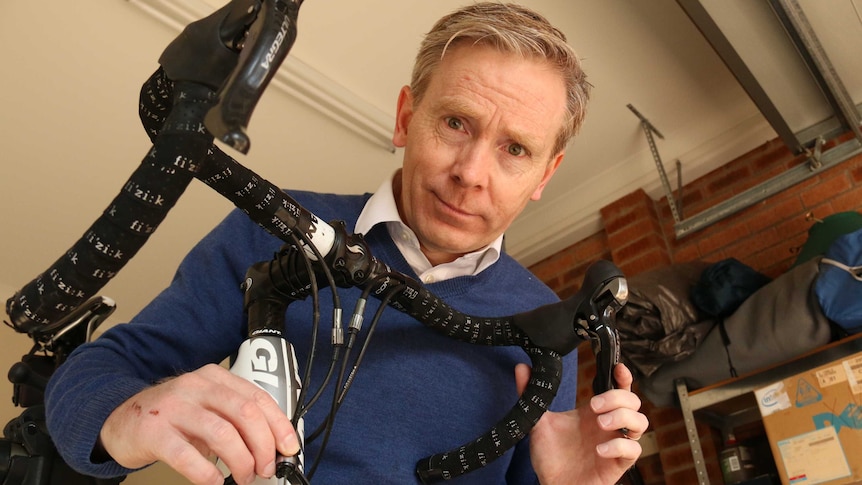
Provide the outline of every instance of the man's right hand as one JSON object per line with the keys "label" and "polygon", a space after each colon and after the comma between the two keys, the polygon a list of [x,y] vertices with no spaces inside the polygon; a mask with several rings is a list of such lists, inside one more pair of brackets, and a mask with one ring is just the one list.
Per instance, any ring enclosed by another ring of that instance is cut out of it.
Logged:
{"label": "man's right hand", "polygon": [[289,419],[269,394],[252,383],[220,366],[211,364],[148,388],[133,396],[115,409],[105,422],[100,434],[100,443],[106,453],[119,464],[129,468],[138,468],[160,460],[197,485],[222,485],[223,475],[210,459],[217,455],[230,470],[237,484],[250,484],[256,476],[271,477],[275,472],[275,451],[287,456],[295,455],[299,449],[297,437]]}

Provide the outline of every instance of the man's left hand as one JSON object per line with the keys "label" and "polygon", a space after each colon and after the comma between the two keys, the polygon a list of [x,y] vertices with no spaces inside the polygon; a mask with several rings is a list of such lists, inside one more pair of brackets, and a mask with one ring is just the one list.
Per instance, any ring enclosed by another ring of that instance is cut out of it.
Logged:
{"label": "man's left hand", "polygon": [[[648,419],[639,411],[641,402],[637,395],[631,392],[632,374],[622,363],[614,368],[614,378],[620,389],[614,389],[593,397],[588,406],[579,407],[566,412],[546,412],[531,431],[531,461],[542,485],[611,485],[616,483],[628,469],[634,465],[643,450],[638,441],[648,427]],[[516,383],[520,394],[526,386],[530,375],[530,367],[520,363],[515,369]]]}

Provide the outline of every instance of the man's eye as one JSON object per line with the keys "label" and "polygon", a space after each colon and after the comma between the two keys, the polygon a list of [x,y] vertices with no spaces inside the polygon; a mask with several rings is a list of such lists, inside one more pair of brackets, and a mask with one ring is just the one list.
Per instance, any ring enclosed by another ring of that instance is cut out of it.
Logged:
{"label": "man's eye", "polygon": [[515,156],[522,156],[526,154],[526,150],[522,145],[516,144],[510,144],[507,148],[509,154]]}
{"label": "man's eye", "polygon": [[460,119],[452,117],[450,117],[446,119],[447,126],[452,129],[457,130],[461,130],[463,129],[463,125]]}

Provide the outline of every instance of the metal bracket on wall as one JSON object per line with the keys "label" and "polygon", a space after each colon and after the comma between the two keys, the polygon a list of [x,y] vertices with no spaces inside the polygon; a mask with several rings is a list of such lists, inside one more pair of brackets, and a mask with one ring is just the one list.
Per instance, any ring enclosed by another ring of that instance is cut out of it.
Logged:
{"label": "metal bracket on wall", "polygon": [[[674,229],[677,239],[690,234],[768,198],[831,167],[862,153],[862,130],[860,120],[861,104],[856,106],[797,0],[768,0],[769,5],[807,68],[815,84],[831,106],[834,117],[796,132],[792,130],[709,13],[701,0],[676,0],[707,37],[787,146],[795,154],[805,153],[808,160],[764,182],[711,207],[692,217],[676,222]],[[848,131],[853,133],[853,138],[824,150],[824,140],[831,140]]]}
{"label": "metal bracket on wall", "polygon": [[850,158],[862,152],[862,145],[856,137],[824,151],[825,140],[821,137],[816,140],[813,147],[803,150],[808,158],[807,163],[803,163],[785,171],[762,183],[713,206],[687,219],[682,219],[682,190],[681,167],[677,159],[678,183],[678,197],[674,198],[666,172],[655,143],[653,135],[663,139],[663,135],[635,108],[629,103],[628,107],[640,120],[657,167],[674,220],[674,230],[677,238],[704,228],[720,220],[755,204]]}
{"label": "metal bracket on wall", "polygon": [[822,140],[818,140],[817,144],[813,150],[806,150],[809,154],[808,162],[800,164],[754,187],[743,192],[675,225],[675,234],[680,237],[708,226],[720,220],[766,199],[798,183],[814,176],[862,152],[862,146],[855,138],[822,152]]}
{"label": "metal bracket on wall", "polygon": [[661,180],[671,212],[676,223],[682,222],[682,188],[681,163],[677,159],[676,164],[678,178],[678,198],[674,197],[666,172],[654,139],[653,134],[661,139],[664,139],[663,135],[656,129],[654,125],[637,110],[631,103],[626,106],[640,119],[642,128],[645,134]]}

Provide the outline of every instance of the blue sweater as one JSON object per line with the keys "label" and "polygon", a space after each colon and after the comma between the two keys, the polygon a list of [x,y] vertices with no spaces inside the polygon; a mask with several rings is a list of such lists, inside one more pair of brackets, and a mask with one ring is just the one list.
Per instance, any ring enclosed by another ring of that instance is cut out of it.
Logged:
{"label": "blue sweater", "polygon": [[[247,332],[240,285],[249,266],[270,259],[283,242],[262,230],[237,209],[191,250],[180,266],[171,285],[128,324],[117,325],[93,342],[79,347],[52,377],[46,392],[47,423],[61,456],[75,469],[94,476],[116,476],[132,472],[112,461],[94,464],[89,457],[105,419],[119,404],[158,380],[222,361],[237,350]],[[339,411],[325,454],[313,481],[324,484],[353,483],[418,483],[414,470],[418,459],[457,447],[490,429],[517,401],[513,370],[516,362],[530,362],[520,348],[474,346],[444,337],[395,309],[387,308],[370,342],[370,346],[348,396]],[[476,276],[459,277],[426,286],[458,311],[479,316],[506,316],[558,300],[551,290],[505,253],[498,262]],[[490,465],[452,482],[473,484],[536,483],[530,463],[528,438]],[[369,195],[345,196],[297,192],[290,195],[324,221],[344,220],[350,232]],[[311,336],[311,298],[289,305],[285,336],[296,348],[298,362],[303,368]],[[397,270],[416,278],[383,226],[377,226],[365,236],[374,255]],[[576,351],[564,357],[564,379],[551,409],[562,410],[573,407],[576,394]],[[330,332],[322,326],[316,364],[309,387],[317,390],[328,366]],[[306,414],[305,425],[308,434],[317,427],[329,409],[329,399],[323,399]],[[351,312],[359,291],[340,290],[345,316]],[[328,290],[322,290],[320,299],[322,320],[328,321],[332,306]],[[317,454],[318,438],[306,450],[307,467]],[[369,300],[368,322],[378,301]]]}

